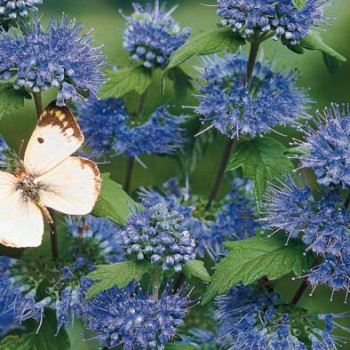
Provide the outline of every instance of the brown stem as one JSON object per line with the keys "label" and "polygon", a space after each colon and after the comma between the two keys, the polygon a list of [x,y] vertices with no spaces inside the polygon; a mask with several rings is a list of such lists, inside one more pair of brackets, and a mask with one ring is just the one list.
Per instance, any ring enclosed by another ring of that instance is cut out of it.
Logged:
{"label": "brown stem", "polygon": [[132,174],[135,162],[135,158],[133,157],[129,157],[128,159],[127,170],[125,182],[124,186],[124,190],[128,193],[130,192],[130,188],[131,184]]}
{"label": "brown stem", "polygon": [[38,120],[43,111],[43,107],[41,93],[39,92],[35,93],[33,93],[33,96],[35,104],[37,116]]}
{"label": "brown stem", "polygon": [[220,188],[229,159],[234,143],[234,139],[229,139],[227,142],[222,158],[217,175],[216,176],[212,189],[209,196],[209,199],[206,206],[206,210],[209,210]]}
{"label": "brown stem", "polygon": [[246,84],[248,85],[250,84],[253,73],[256,60],[259,50],[260,44],[260,40],[256,39],[258,40],[253,40],[251,43],[249,56],[247,64]]}
{"label": "brown stem", "polygon": [[[292,299],[290,303],[291,307],[295,308],[303,296],[309,285],[308,277],[305,277],[302,282]],[[310,269],[311,269],[319,264],[322,260],[320,256],[318,256],[313,263]]]}

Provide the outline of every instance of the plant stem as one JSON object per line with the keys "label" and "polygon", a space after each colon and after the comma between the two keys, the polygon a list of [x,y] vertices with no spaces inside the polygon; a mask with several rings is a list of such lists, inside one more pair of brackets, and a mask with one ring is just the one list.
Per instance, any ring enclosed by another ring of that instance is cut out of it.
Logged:
{"label": "plant stem", "polygon": [[[227,141],[223,154],[219,168],[212,188],[209,197],[206,207],[206,210],[209,210],[221,186],[225,172],[229,159],[234,143],[234,139],[232,138]],[[254,68],[255,63],[259,49],[260,43],[259,39],[251,41],[250,51],[248,60],[247,65],[246,84],[249,86],[252,76]]]}
{"label": "plant stem", "polygon": [[152,294],[155,299],[158,299],[159,295],[159,292],[160,278],[161,271],[160,267],[155,267],[153,271],[153,279],[152,277],[153,283],[153,290]]}
{"label": "plant stem", "polygon": [[33,97],[34,99],[35,105],[37,116],[38,120],[43,111],[42,99],[41,94],[40,92],[36,92],[38,93],[33,93]]}
{"label": "plant stem", "polygon": [[[48,209],[51,217],[53,221],[53,223],[49,223],[50,238],[51,242],[51,247],[52,259],[54,260],[55,264],[57,264],[59,257],[59,252],[58,247],[56,227],[55,218],[55,214],[54,210],[50,209]],[[38,93],[33,93],[33,96],[35,104],[37,116],[38,120],[43,111],[43,107],[41,94],[40,92]]]}
{"label": "plant stem", "polygon": [[[295,308],[303,296],[309,285],[308,277],[305,277],[302,282],[292,299],[290,303],[291,308]],[[320,263],[322,260],[320,256],[318,256],[313,263],[310,269],[311,269]]]}
{"label": "plant stem", "polygon": [[229,139],[224,150],[220,165],[213,185],[205,210],[209,210],[220,188],[229,159],[234,143],[234,139]]}
{"label": "plant stem", "polygon": [[124,186],[124,190],[128,193],[130,192],[130,188],[132,176],[132,174],[135,162],[135,158],[133,157],[129,157],[128,159],[127,170],[125,182]]}
{"label": "plant stem", "polygon": [[[129,157],[128,160],[127,169],[124,187],[125,190],[128,194],[130,191],[131,183],[134,166],[135,162],[135,158],[133,157]],[[144,109],[148,89],[146,89],[144,93],[141,95],[139,105],[138,111],[138,115],[139,119],[142,116]]]}

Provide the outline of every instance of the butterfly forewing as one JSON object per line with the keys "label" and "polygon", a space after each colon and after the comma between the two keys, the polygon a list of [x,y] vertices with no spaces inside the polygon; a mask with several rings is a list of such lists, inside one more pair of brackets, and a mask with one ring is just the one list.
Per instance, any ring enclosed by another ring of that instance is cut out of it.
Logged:
{"label": "butterfly forewing", "polygon": [[36,181],[45,184],[46,191],[42,191],[40,198],[43,205],[66,214],[75,215],[84,215],[91,212],[99,195],[101,184],[100,173],[95,163],[84,158],[78,157],[69,157],[54,168],[36,179]]}
{"label": "butterfly forewing", "polygon": [[52,169],[75,152],[84,143],[84,138],[79,126],[68,107],[58,107],[54,101],[43,112],[31,137],[28,143],[24,158],[24,167],[27,173],[37,175],[41,175]]}
{"label": "butterfly forewing", "polygon": [[13,175],[0,171],[0,243],[7,246],[16,247],[36,247],[41,244],[44,228],[43,217],[40,209],[30,200],[24,200],[21,192],[16,189],[17,179]]}

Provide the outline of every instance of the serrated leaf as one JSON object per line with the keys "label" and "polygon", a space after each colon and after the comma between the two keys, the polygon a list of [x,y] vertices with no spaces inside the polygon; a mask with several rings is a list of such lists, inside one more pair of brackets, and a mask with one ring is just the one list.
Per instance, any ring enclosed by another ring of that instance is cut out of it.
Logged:
{"label": "serrated leaf", "polygon": [[321,36],[318,32],[310,30],[308,35],[304,38],[301,41],[301,45],[305,48],[311,50],[317,50],[341,62],[345,62],[346,58],[332,48],[326,44],[324,42]]}
{"label": "serrated leaf", "polygon": [[304,269],[310,268],[310,257],[304,255],[305,250],[305,246],[300,240],[292,240],[286,245],[286,239],[269,238],[257,236],[246,240],[227,243],[225,245],[230,251],[227,256],[218,263],[215,267],[215,272],[212,278],[211,283],[203,299],[204,304],[208,302],[217,295],[227,292],[230,288],[241,282],[246,285],[250,284],[264,276],[271,280],[280,278],[292,272],[297,276],[301,275]]}
{"label": "serrated leaf", "polygon": [[4,116],[9,114],[13,109],[19,109],[23,107],[25,98],[30,98],[30,95],[23,89],[15,90],[12,83],[2,83],[0,86],[0,119]]}
{"label": "serrated leaf", "polygon": [[233,150],[228,167],[228,170],[233,170],[242,167],[243,175],[253,180],[253,186],[254,194],[257,199],[261,198],[266,190],[268,183],[280,178],[285,173],[293,169],[293,165],[290,159],[286,155],[287,148],[277,140],[269,137],[259,137],[249,140],[244,140],[237,142]]}
{"label": "serrated leaf", "polygon": [[300,10],[303,9],[306,4],[307,0],[292,0],[292,1],[296,8]]}
{"label": "serrated leaf", "polygon": [[38,326],[36,322],[33,328],[32,326],[30,331],[19,335],[11,335],[6,337],[1,340],[0,345],[0,350],[66,350],[70,349],[70,343],[68,335],[63,326],[56,336],[57,328],[56,314],[51,310],[46,310],[44,317],[43,322],[38,333],[36,331]]}
{"label": "serrated leaf", "polygon": [[150,70],[142,66],[127,68],[115,71],[109,71],[105,74],[106,76],[106,81],[101,87],[98,95],[102,98],[106,98],[113,97],[118,98],[123,96],[126,94],[134,91],[140,95],[144,93],[151,83],[152,81],[152,75]]}
{"label": "serrated leaf", "polygon": [[125,225],[128,218],[130,214],[130,208],[134,208],[136,204],[130,196],[123,190],[121,185],[110,179],[110,175],[106,173],[101,175],[102,182],[102,186],[100,194],[96,204],[91,214],[98,217],[102,217],[107,218],[120,225]]}
{"label": "serrated leaf", "polygon": [[210,282],[211,278],[205,266],[203,261],[197,260],[189,260],[191,261],[187,261],[183,268],[183,272],[184,274],[187,278],[191,278],[193,277],[201,279],[201,280],[206,282]]}
{"label": "serrated leaf", "polygon": [[186,96],[188,90],[189,90],[193,89],[192,80],[192,78],[179,67],[175,67],[173,68],[168,70],[167,75],[168,78],[173,81],[174,88],[177,98],[182,98]]}
{"label": "serrated leaf", "polygon": [[215,30],[203,33],[193,37],[177,50],[173,54],[170,58],[168,66],[168,69],[173,68],[181,64],[189,59],[195,55],[205,55],[225,50],[229,52],[236,52],[240,46],[245,44],[244,40],[239,33],[234,33],[231,28],[224,27]]}
{"label": "serrated leaf", "polygon": [[97,265],[97,269],[87,275],[87,278],[96,281],[88,291],[86,299],[88,300],[92,298],[102,291],[107,290],[111,288],[116,285],[119,288],[123,288],[129,284],[133,280],[140,281],[143,276],[149,269],[149,263],[143,262],[125,261],[127,262],[123,262],[105,265]]}

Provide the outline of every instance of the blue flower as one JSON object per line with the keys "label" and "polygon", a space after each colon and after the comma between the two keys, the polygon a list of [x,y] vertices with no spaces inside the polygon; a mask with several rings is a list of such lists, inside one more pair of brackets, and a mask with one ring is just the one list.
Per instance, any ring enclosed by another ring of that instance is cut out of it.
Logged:
{"label": "blue flower", "polygon": [[4,31],[0,32],[0,80],[9,80],[15,76],[14,88],[26,87],[35,93],[58,87],[57,105],[64,105],[66,100],[76,100],[83,93],[95,94],[103,80],[102,67],[104,63],[104,57],[101,53],[99,48],[91,48],[92,38],[87,34],[80,36],[82,27],[73,20],[70,22],[65,14],[60,21],[52,19],[45,32],[41,31],[41,20],[37,19],[27,27],[25,33],[21,35],[14,32],[11,36]]}
{"label": "blue flower", "polygon": [[344,188],[350,188],[350,112],[344,105],[342,111],[338,105],[333,104],[330,109],[326,108],[323,116],[318,112],[318,120],[316,120],[316,131],[311,126],[304,130],[306,137],[306,141],[299,144],[306,149],[305,155],[301,156],[302,166],[313,169],[317,177],[318,182],[322,185],[329,186],[341,185]]}
{"label": "blue flower", "polygon": [[192,236],[196,241],[196,251],[202,258],[206,253],[210,256],[212,260],[217,260],[223,256],[223,243],[227,240],[235,240],[248,238],[255,234],[255,228],[259,225],[255,220],[256,215],[253,202],[249,197],[249,187],[243,182],[237,179],[233,182],[231,191],[223,201],[221,209],[211,213],[212,218],[206,218],[201,212],[197,213],[201,204],[201,198],[190,194],[188,188],[181,188],[177,179],[170,179],[157,191],[148,190],[143,188],[140,192],[141,197],[145,198],[150,205],[156,205],[161,203],[171,210],[175,210],[183,215],[183,224],[186,229],[190,231]]}
{"label": "blue flower", "polygon": [[12,276],[9,270],[15,263],[16,261],[2,255],[0,258],[0,337],[2,337],[13,329],[20,328],[21,323],[27,319],[34,318],[37,320],[42,320],[45,307],[51,300],[47,298],[42,300],[43,301],[36,302],[35,297],[35,290],[30,290],[29,286],[21,284],[20,282],[16,282],[15,277]]}
{"label": "blue flower", "polygon": [[[325,314],[309,314],[306,310],[298,308],[292,310],[286,305],[277,303],[280,298],[278,294],[265,295],[256,293],[251,287],[239,285],[233,288],[225,295],[217,298],[218,305],[219,327],[222,341],[229,350],[240,349],[244,350],[253,349],[262,350],[303,349],[307,349],[310,342],[312,342],[312,349],[331,349],[337,341],[337,336],[332,334],[333,328],[339,325],[335,322],[335,318],[344,317],[344,315]],[[324,325],[324,329],[320,329],[320,320]]]}
{"label": "blue flower", "polygon": [[175,6],[166,12],[165,8],[166,4],[164,3],[159,8],[159,1],[155,0],[155,4],[153,10],[151,4],[148,4],[144,10],[139,3],[133,3],[134,13],[130,16],[124,16],[127,21],[125,30],[123,33],[123,48],[130,53],[132,59],[138,62],[142,62],[145,67],[150,68],[166,65],[169,57],[174,51],[184,44],[189,37],[190,33],[190,28],[185,28],[181,30],[177,22],[171,16],[177,7]]}
{"label": "blue flower", "polygon": [[[92,244],[94,244],[97,251],[109,262],[113,263],[122,261],[124,256],[124,251],[122,247],[122,241],[120,236],[121,232],[121,227],[104,218],[97,218],[90,215],[81,217],[77,216],[67,217],[66,222],[69,232],[75,237],[84,240],[93,240]],[[91,257],[88,258],[91,262]]]}
{"label": "blue flower", "polygon": [[88,329],[93,331],[97,334],[96,338],[100,340],[105,346],[110,347],[122,346],[124,350],[129,350],[164,349],[164,345],[176,335],[176,329],[181,326],[186,313],[190,305],[190,301],[188,295],[184,295],[184,289],[170,295],[170,288],[166,287],[159,299],[143,294],[141,288],[137,285],[130,285],[122,290],[115,287],[107,291],[102,292],[91,300],[87,302],[85,314],[86,325]]}
{"label": "blue flower", "polygon": [[296,118],[308,118],[309,116],[306,112],[305,104],[312,101],[306,95],[305,91],[296,86],[297,76],[294,72],[284,73],[274,70],[272,64],[268,62],[262,64],[261,59],[255,63],[253,78],[249,87],[246,83],[246,75],[247,57],[243,52],[238,54],[227,54],[222,58],[215,54],[210,58],[204,58],[205,67],[198,69],[206,83],[199,88],[202,95],[198,95],[199,104],[195,111],[203,116],[203,122],[208,121],[223,134],[232,137],[240,135],[255,136],[259,134],[268,132],[278,125],[297,125]]}
{"label": "blue flower", "polygon": [[301,39],[305,37],[313,27],[326,23],[326,18],[324,17],[323,8],[331,2],[328,0],[307,0],[302,9],[298,9],[295,5],[292,0],[218,0],[218,7],[217,14],[223,18],[221,24],[231,26],[234,32],[241,32],[243,37],[252,38],[258,34],[264,38],[272,33],[275,40],[281,39],[282,43],[288,45],[295,45],[299,44]]}
{"label": "blue flower", "polygon": [[17,26],[18,22],[26,18],[31,14],[35,14],[38,10],[36,6],[43,3],[43,0],[0,0],[0,25],[7,29],[10,25]]}
{"label": "blue flower", "polygon": [[303,242],[306,246],[306,251],[311,250],[321,257],[321,261],[309,272],[309,282],[315,289],[318,284],[325,284],[334,290],[348,290],[350,285],[350,238],[349,234],[350,226],[350,212],[344,208],[344,201],[340,196],[338,192],[330,192],[317,201],[313,198],[310,188],[306,187],[299,188],[291,177],[282,188],[271,187],[263,205],[265,212],[265,217],[263,220],[268,228],[278,231],[285,231],[289,238],[296,238],[300,236]]}
{"label": "blue flower", "polygon": [[131,121],[124,108],[123,102],[119,99],[110,98],[105,100],[90,99],[79,108],[78,113],[81,117],[79,120],[87,140],[93,151],[99,156],[118,154],[122,154],[128,157],[137,157],[140,155],[149,153],[154,154],[171,154],[181,147],[183,143],[182,129],[180,125],[186,120],[185,116],[176,117],[170,114],[164,106],[157,109],[146,123],[142,125],[133,127]]}
{"label": "blue flower", "polygon": [[126,225],[122,232],[122,238],[127,252],[129,256],[137,260],[148,260],[154,265],[160,265],[163,270],[173,270],[181,273],[183,264],[190,260],[194,260],[196,255],[195,252],[195,241],[192,237],[190,232],[186,230],[183,225],[183,215],[175,211],[169,209],[161,203],[151,207],[147,202],[143,201],[143,208],[134,210],[129,217]]}

